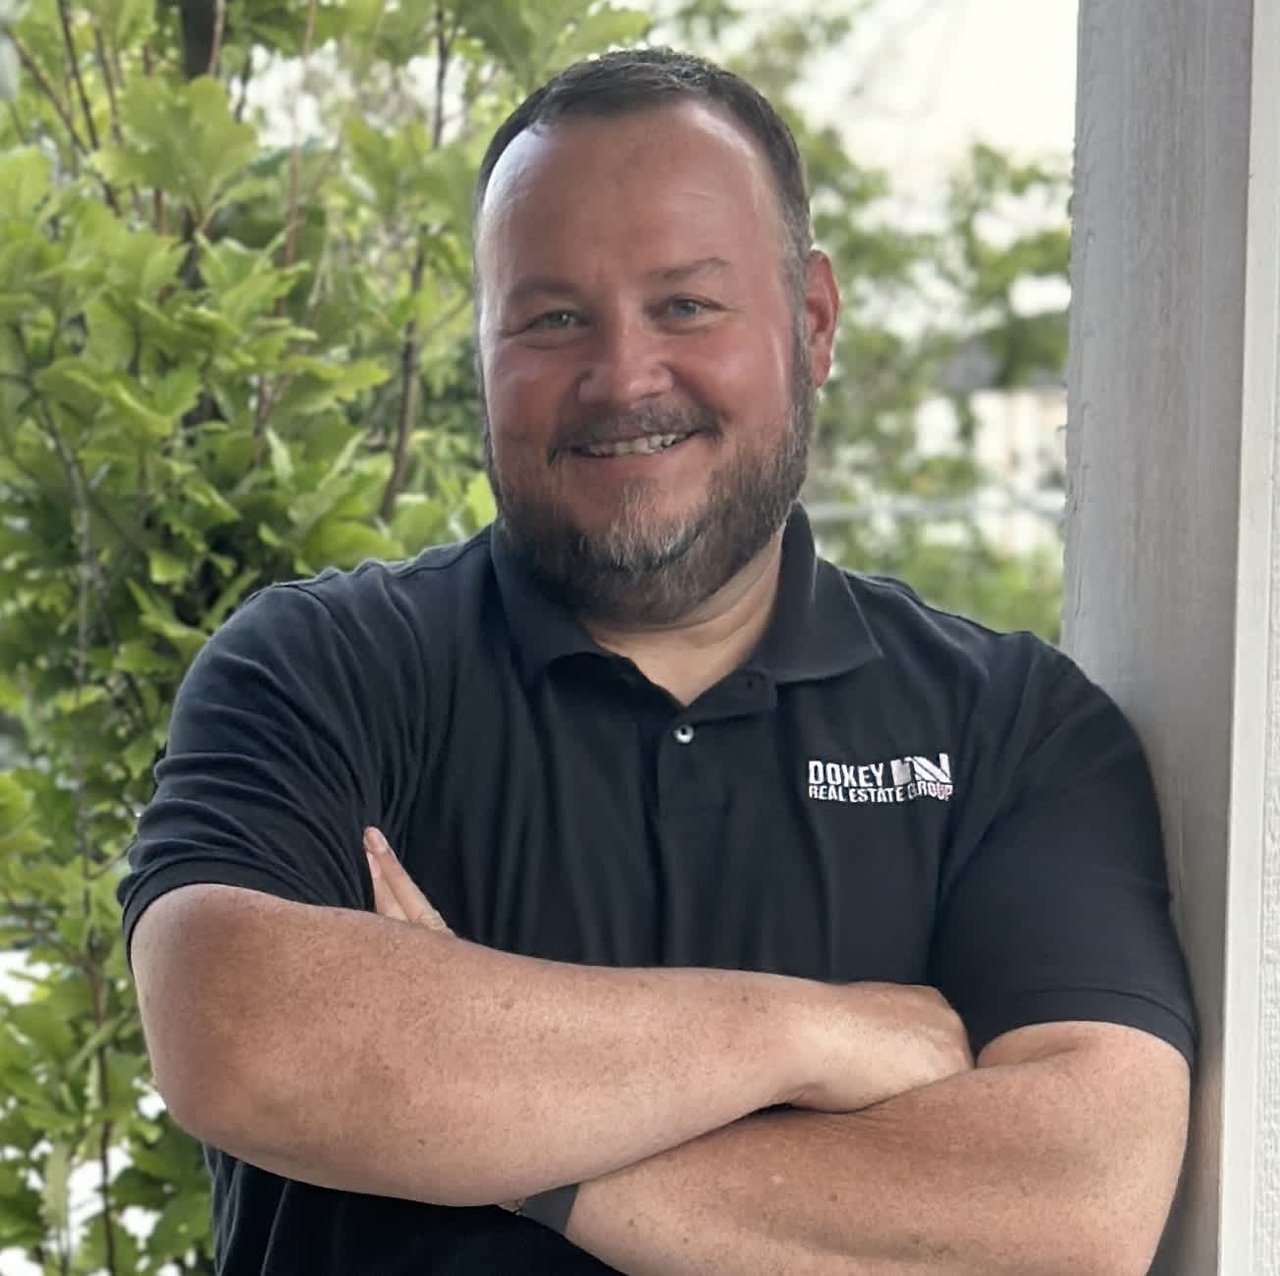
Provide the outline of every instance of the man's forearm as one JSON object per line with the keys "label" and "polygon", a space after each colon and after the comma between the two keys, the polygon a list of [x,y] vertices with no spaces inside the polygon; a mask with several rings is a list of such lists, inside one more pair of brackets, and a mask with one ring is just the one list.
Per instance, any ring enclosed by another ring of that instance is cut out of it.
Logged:
{"label": "man's forearm", "polygon": [[140,922],[133,949],[144,1019],[159,1087],[179,1121],[203,1139],[277,1173],[327,1186],[453,1204],[492,1203],[601,1174],[656,1154],[783,1099],[794,1044],[786,1040],[791,980],[741,972],[580,967],[513,956],[368,914],[303,906],[229,888],[202,887],[203,898],[160,899]]}
{"label": "man's forearm", "polygon": [[580,1188],[568,1238],[628,1276],[737,1276],[744,1272],[784,1272],[791,1276],[1087,1276],[1145,1271],[1167,1207],[1181,1147],[1181,1130],[1151,1130],[1140,1103],[1099,1100],[1066,1055],[1040,1062],[978,1069],[899,1096],[862,1113],[835,1115],[793,1111],[760,1114]]}

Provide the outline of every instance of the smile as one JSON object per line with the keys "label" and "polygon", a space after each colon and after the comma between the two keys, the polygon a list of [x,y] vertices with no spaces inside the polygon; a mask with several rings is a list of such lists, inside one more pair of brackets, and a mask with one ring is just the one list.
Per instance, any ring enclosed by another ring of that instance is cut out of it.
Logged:
{"label": "smile", "polygon": [[603,458],[633,455],[648,455],[664,451],[692,435],[688,434],[663,434],[642,436],[637,438],[585,445],[574,450],[588,456]]}

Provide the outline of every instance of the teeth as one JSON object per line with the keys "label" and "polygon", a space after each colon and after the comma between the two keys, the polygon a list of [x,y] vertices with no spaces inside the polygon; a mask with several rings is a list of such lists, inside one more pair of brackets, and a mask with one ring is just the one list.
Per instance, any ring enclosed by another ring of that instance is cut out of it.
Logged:
{"label": "teeth", "polygon": [[679,434],[645,436],[634,439],[585,446],[581,450],[592,457],[609,457],[639,454],[652,454],[669,448],[687,436]]}

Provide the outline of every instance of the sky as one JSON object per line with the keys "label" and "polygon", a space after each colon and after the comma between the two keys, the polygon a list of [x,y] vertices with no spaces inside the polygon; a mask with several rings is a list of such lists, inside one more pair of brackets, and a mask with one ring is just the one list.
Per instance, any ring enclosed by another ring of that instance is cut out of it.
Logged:
{"label": "sky", "polygon": [[[818,116],[840,124],[857,159],[890,170],[896,187],[922,196],[939,185],[973,140],[987,141],[1022,158],[1070,156],[1074,130],[1077,0],[881,0],[873,14],[857,29],[852,48],[839,50],[826,58],[801,101]],[[742,7],[775,11],[780,0],[751,0]],[[812,0],[782,0],[791,8]],[[862,88],[851,99],[848,88]]]}
{"label": "sky", "polygon": [[[861,27],[851,49],[836,51],[823,62],[801,102],[819,117],[839,122],[857,159],[889,171],[896,189],[928,204],[973,140],[986,141],[1021,158],[1070,156],[1073,139],[1077,0],[881,0],[876,15]],[[0,1253],[0,1276],[24,1276],[37,1270],[11,1254]],[[775,10],[780,5],[811,7],[813,0],[738,0],[744,9]],[[0,994],[14,985],[4,977],[8,963],[0,953]],[[848,90],[859,85],[861,89],[852,100]]]}

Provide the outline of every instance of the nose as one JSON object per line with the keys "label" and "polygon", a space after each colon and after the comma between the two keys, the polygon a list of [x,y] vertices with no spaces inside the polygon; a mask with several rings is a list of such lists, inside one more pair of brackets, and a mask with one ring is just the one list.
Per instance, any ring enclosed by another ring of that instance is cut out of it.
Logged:
{"label": "nose", "polygon": [[618,324],[598,327],[588,358],[588,363],[577,384],[579,404],[585,408],[613,410],[629,408],[649,398],[665,396],[672,389],[673,377],[667,362],[669,348],[661,335],[638,323]]}

